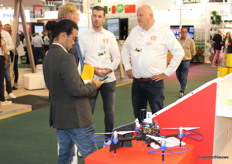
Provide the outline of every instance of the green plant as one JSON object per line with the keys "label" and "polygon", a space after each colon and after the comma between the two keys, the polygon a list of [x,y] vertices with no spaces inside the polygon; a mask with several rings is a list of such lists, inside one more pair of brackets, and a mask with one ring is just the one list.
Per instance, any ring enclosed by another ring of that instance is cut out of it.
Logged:
{"label": "green plant", "polygon": [[221,20],[221,16],[220,15],[216,15],[215,18],[215,24],[220,25],[222,21]]}
{"label": "green plant", "polygon": [[210,18],[212,19],[212,22],[214,24],[220,25],[222,21],[221,20],[221,16],[219,15],[217,15],[217,11],[213,11],[210,13],[214,16]]}
{"label": "green plant", "polygon": [[211,13],[215,18],[217,14],[217,11],[212,11]]}

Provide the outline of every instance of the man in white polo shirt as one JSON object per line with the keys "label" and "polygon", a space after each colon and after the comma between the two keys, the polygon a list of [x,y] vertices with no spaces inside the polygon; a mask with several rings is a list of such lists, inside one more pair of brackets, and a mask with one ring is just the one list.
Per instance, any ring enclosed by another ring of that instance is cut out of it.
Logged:
{"label": "man in white polo shirt", "polygon": [[[176,39],[170,29],[164,27],[160,27],[155,23],[154,16],[153,12],[150,6],[145,5],[138,8],[137,13],[138,26],[134,27],[130,33],[123,46],[122,51],[122,56],[123,62],[126,72],[129,77],[133,79],[132,90],[132,102],[134,110],[134,114],[135,118],[138,118],[140,122],[144,119],[140,113],[141,109],[147,109],[147,102],[150,105],[152,113],[155,113],[163,108],[164,94],[164,79],[170,75],[175,72],[181,61],[184,55],[184,52],[180,44]],[[173,57],[169,65],[167,67],[167,55],[169,49],[173,56]]]}
{"label": "man in white polo shirt", "polygon": [[[105,9],[99,6],[95,6],[92,10],[91,21],[92,19],[92,28],[81,34],[79,41],[82,54],[84,58],[84,62],[89,64],[94,67],[94,79],[99,77],[108,76],[104,84],[98,89],[98,94],[94,97],[90,98],[91,108],[92,106],[92,112],[94,112],[95,103],[100,90],[103,102],[103,108],[105,115],[105,132],[112,132],[114,124],[114,116],[115,98],[116,78],[114,72],[117,69],[120,62],[120,54],[117,42],[114,34],[104,29],[103,29],[102,25],[105,20]],[[107,137],[111,137],[111,135],[106,135]]]}

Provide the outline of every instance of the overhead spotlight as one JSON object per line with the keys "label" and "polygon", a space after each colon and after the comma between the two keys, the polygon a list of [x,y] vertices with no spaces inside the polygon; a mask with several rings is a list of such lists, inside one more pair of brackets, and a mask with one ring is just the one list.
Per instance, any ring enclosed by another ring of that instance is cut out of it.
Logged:
{"label": "overhead spotlight", "polygon": [[3,4],[0,4],[1,7],[3,7]]}

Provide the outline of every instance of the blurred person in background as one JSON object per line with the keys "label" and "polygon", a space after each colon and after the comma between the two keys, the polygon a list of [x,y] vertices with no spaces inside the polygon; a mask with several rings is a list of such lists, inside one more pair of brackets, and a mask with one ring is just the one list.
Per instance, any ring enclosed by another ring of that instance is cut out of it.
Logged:
{"label": "blurred person in background", "polygon": [[[12,89],[14,89],[12,90],[17,89],[18,85],[18,79],[19,75],[18,70],[18,60],[19,56],[18,53],[17,48],[20,44],[20,37],[18,33],[17,32],[16,39],[16,48],[13,52],[12,50],[12,55],[15,55],[13,56],[15,57],[11,56],[13,60],[14,59],[13,63],[14,79],[14,83]],[[12,30],[11,25],[9,24],[5,24],[4,26],[4,30],[8,32],[9,32],[10,36],[12,32]]]}
{"label": "blurred person in background", "polygon": [[196,53],[196,48],[194,40],[190,38],[187,36],[188,32],[188,30],[186,27],[182,27],[180,33],[181,35],[179,39],[177,40],[179,41],[181,45],[184,50],[185,55],[182,60],[179,66],[176,71],[176,76],[180,84],[180,89],[179,96],[182,97],[183,97],[186,89],[187,84],[187,80],[190,64],[190,63],[192,59]]}
{"label": "blurred person in background", "polygon": [[[1,106],[6,105],[8,105],[12,103],[11,101],[6,101],[4,94],[4,82],[5,72],[5,68],[7,65],[8,52],[7,49],[5,40],[2,38],[1,33],[1,32],[0,33],[0,104]],[[2,29],[3,27],[1,20],[0,22],[0,32]]]}
{"label": "blurred person in background", "polygon": [[44,53],[46,53],[49,48],[49,39],[48,32],[46,31],[43,32],[43,37],[42,37],[44,44]]}
{"label": "blurred person in background", "polygon": [[220,53],[222,46],[222,35],[221,37],[222,33],[221,30],[217,30],[217,32],[214,36],[212,40],[213,40],[214,55],[212,63],[212,68],[216,67],[215,66],[215,65],[220,66],[220,59],[219,61],[220,57]]}
{"label": "blurred person in background", "polygon": [[[11,57],[13,57],[15,49],[15,47],[10,34],[8,31],[2,30],[2,29],[1,27],[0,31],[3,39],[5,40],[7,48],[8,54],[7,65],[5,71],[6,88],[6,90],[10,98],[13,99],[17,97],[12,93],[11,73],[10,72]],[[1,23],[2,25],[2,22]]]}
{"label": "blurred person in background", "polygon": [[33,39],[32,37],[31,45],[32,43],[34,57],[35,65],[39,64],[39,58],[41,58],[43,64],[44,52],[44,51],[43,47],[44,43],[41,36],[39,36],[39,33],[35,33]]}

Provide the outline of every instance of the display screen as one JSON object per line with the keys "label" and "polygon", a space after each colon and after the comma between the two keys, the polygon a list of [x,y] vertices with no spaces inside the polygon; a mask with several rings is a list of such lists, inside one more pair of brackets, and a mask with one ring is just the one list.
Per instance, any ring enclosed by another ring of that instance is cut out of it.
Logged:
{"label": "display screen", "polygon": [[37,33],[41,34],[44,30],[44,23],[31,23],[32,27],[32,33]]}
{"label": "display screen", "polygon": [[34,27],[34,32],[37,33],[41,34],[44,30],[44,26],[36,25]]}
{"label": "display screen", "polygon": [[106,22],[106,26],[105,24],[106,29],[114,34],[117,40],[121,39],[120,38],[120,19],[118,18],[114,18],[110,19],[107,19]]}
{"label": "display screen", "polygon": [[[176,38],[179,38],[180,36],[180,26],[171,26],[170,28],[174,34]],[[181,27],[186,27],[188,30],[188,34],[186,35],[190,38],[194,39],[194,26],[183,26]]]}
{"label": "display screen", "polygon": [[171,30],[174,34],[176,38],[179,38],[180,32],[179,26],[171,26],[170,28]]}

